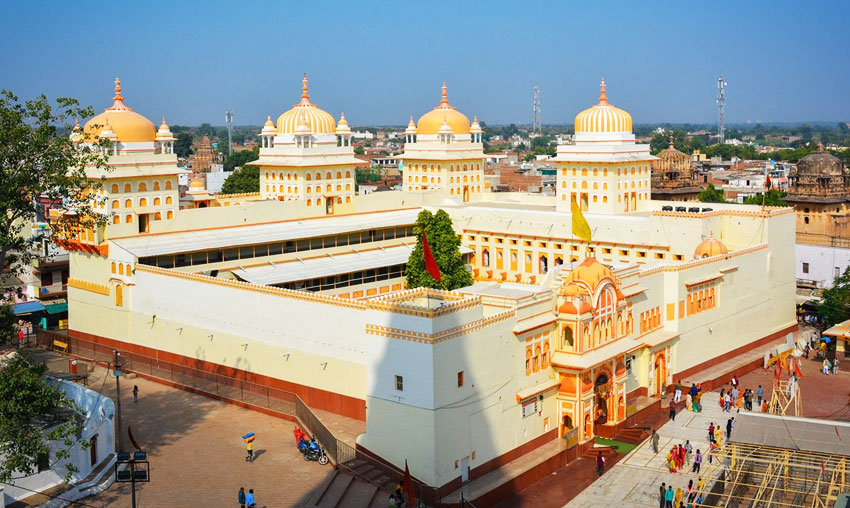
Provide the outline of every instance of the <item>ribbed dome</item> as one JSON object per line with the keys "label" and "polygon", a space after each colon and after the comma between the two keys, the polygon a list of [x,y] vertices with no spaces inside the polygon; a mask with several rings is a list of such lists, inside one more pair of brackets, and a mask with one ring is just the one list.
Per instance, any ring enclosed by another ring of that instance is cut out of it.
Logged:
{"label": "ribbed dome", "polygon": [[602,79],[600,87],[600,93],[599,102],[595,105],[579,113],[575,118],[575,133],[632,133],[632,118],[629,113],[608,103],[605,81]]}
{"label": "ribbed dome", "polygon": [[674,147],[673,136],[671,133],[669,141],[669,147],[658,153],[657,160],[650,161],[653,171],[680,171],[689,171],[690,167],[690,157],[686,154],[680,151]]}
{"label": "ribbed dome", "polygon": [[460,134],[470,134],[470,122],[468,118],[449,104],[447,97],[447,88],[444,82],[442,89],[442,96],[440,104],[431,111],[423,115],[419,120],[417,126],[417,134],[422,135],[435,135],[439,133],[440,129],[444,122],[448,124],[455,135]]}
{"label": "ribbed dome", "polygon": [[710,237],[700,243],[695,250],[694,255],[694,259],[699,259],[711,257],[719,255],[726,254],[728,251],[727,247],[720,240]]}
{"label": "ribbed dome", "polygon": [[336,124],[332,115],[320,109],[309,101],[308,82],[306,74],[304,74],[302,82],[302,90],[301,101],[292,108],[279,116],[277,120],[277,132],[281,134],[294,134],[297,128],[302,115],[312,134],[334,134],[336,130]]}
{"label": "ribbed dome", "polygon": [[115,78],[115,93],[113,105],[89,120],[84,124],[85,142],[95,142],[107,123],[119,142],[154,142],[157,131],[155,126],[150,120],[135,112],[124,104],[121,92],[120,80]]}

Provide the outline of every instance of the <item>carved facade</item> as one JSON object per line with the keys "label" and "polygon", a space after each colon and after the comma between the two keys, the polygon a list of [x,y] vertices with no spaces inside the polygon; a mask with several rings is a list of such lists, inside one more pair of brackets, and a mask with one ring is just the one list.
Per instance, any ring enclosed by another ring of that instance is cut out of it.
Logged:
{"label": "carved facade", "polygon": [[669,146],[657,155],[657,159],[652,161],[651,193],[652,199],[659,200],[684,201],[696,201],[701,189],[694,181],[690,157],[674,147],[673,140],[671,135]]}

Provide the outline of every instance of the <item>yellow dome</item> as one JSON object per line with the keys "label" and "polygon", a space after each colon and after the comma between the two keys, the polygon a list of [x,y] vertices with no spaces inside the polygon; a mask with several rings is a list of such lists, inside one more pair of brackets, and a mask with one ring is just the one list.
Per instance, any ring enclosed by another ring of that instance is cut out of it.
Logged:
{"label": "yellow dome", "polygon": [[121,92],[120,80],[116,77],[115,84],[114,104],[85,123],[84,130],[86,141],[94,142],[107,123],[120,142],[151,142],[155,140],[157,130],[153,123],[143,116],[135,112],[124,104]]}
{"label": "yellow dome", "polygon": [[204,190],[205,186],[202,180],[196,177],[189,183],[189,189],[192,190]]}
{"label": "yellow dome", "polygon": [[302,92],[301,101],[288,111],[280,115],[277,120],[277,132],[281,134],[294,134],[302,114],[312,134],[334,134],[336,130],[336,124],[332,115],[320,109],[309,101],[308,82],[306,74],[304,74],[302,82]]}
{"label": "yellow dome", "polygon": [[709,237],[700,243],[695,250],[694,255],[694,259],[699,259],[711,257],[719,255],[726,254],[728,251],[727,247],[719,240],[712,237]]}
{"label": "yellow dome", "polygon": [[422,135],[437,135],[444,122],[448,124],[455,135],[470,133],[470,122],[468,118],[450,105],[447,99],[447,90],[445,82],[442,87],[442,98],[440,104],[431,111],[423,115],[419,120],[417,126],[417,134]]}
{"label": "yellow dome", "polygon": [[601,91],[599,99],[599,103],[579,113],[575,118],[575,133],[607,133],[632,132],[632,118],[629,113],[608,103],[605,81],[602,79],[600,87]]}

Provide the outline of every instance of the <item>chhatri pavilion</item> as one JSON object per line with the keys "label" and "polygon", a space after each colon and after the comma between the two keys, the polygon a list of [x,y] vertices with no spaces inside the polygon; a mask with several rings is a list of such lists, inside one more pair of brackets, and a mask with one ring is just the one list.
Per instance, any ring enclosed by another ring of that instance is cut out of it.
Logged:
{"label": "chhatri pavilion", "polygon": [[[74,133],[76,143],[90,143],[97,137],[108,139],[110,171],[96,200],[99,211],[112,217],[107,226],[70,237],[69,332],[77,344],[129,350],[159,362],[216,372],[298,394],[309,406],[366,421],[357,446],[402,469],[406,460],[414,477],[446,492],[552,440],[567,436],[586,444],[596,436],[613,435],[632,414],[675,381],[795,330],[794,219],[793,209],[715,203],[709,211],[667,212],[669,201],[651,200],[652,162],[648,146],[636,142],[629,113],[610,104],[604,82],[598,102],[577,115],[575,142],[557,147],[557,195],[490,192],[480,175],[483,153],[480,126],[449,104],[445,87],[440,104],[407,127],[402,190],[361,195],[352,189],[355,165],[347,120],[337,120],[313,104],[304,78],[301,101],[262,128],[259,195],[202,196],[207,206],[178,209],[176,158],[166,124],[159,127],[125,106],[118,88],[112,106]],[[475,284],[451,292],[405,287],[406,262],[417,240],[413,226],[421,210],[448,212]],[[578,202],[592,230],[592,242],[581,241],[572,234],[571,200]]]}

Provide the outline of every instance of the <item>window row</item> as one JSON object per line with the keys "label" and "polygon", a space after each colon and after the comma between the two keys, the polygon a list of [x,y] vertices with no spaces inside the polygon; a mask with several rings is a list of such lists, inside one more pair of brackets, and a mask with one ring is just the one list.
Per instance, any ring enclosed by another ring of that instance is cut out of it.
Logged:
{"label": "window row", "polygon": [[[573,168],[569,169],[565,168],[561,171],[562,176],[568,176],[569,173],[573,176],[592,176],[596,177],[600,175],[604,177],[608,177],[608,168],[591,168],[593,169],[586,168]],[[649,168],[645,166],[640,167],[622,168],[617,168],[617,176],[632,175],[649,174]]]}
{"label": "window row", "polygon": [[660,306],[658,306],[640,314],[640,334],[659,328],[662,323],[660,308]]}
{"label": "window row", "polygon": [[128,275],[126,276],[132,275],[131,265],[127,263],[121,263],[111,262],[111,273],[121,275]]}
{"label": "window row", "polygon": [[[323,198],[318,196],[315,200],[315,205],[320,207],[323,203]],[[343,198],[337,195],[336,199],[336,203],[339,204],[343,203]],[[313,206],[313,199],[308,197],[307,202],[307,206]],[[351,203],[351,196],[345,196],[344,203]],[[334,197],[330,196],[332,197],[328,197],[328,200],[333,201]]]}
{"label": "window row", "polygon": [[400,264],[391,266],[374,269],[348,273],[332,276],[292,282],[275,285],[286,289],[301,290],[313,292],[353,286],[404,277],[406,270],[406,264]]}
{"label": "window row", "polygon": [[[167,210],[164,215],[161,211],[149,214],[141,214],[147,216],[154,220],[162,220],[164,216],[167,220],[172,220],[174,217],[174,212],[171,210]],[[135,214],[131,213],[123,214],[123,223],[135,223]],[[117,213],[112,216],[112,224],[122,224],[122,215]]]}
{"label": "window row", "polygon": [[692,315],[716,307],[716,302],[715,287],[713,286],[703,289],[695,290],[688,293],[687,298],[687,305],[688,315]]}
{"label": "window row", "polygon": [[[130,198],[123,199],[123,204],[124,208],[131,208],[134,206],[134,202],[138,203],[138,207],[148,207],[152,202],[152,206],[161,206],[162,202],[162,198],[158,196],[152,198],[152,200],[148,197]],[[111,209],[114,210],[121,208],[121,200],[117,199],[113,199],[111,202]],[[173,205],[173,196],[168,195],[165,199],[165,205]]]}
{"label": "window row", "polygon": [[549,367],[551,358],[549,331],[542,334],[536,334],[531,340],[526,342],[525,365],[526,376],[531,375]]}
{"label": "window row", "polygon": [[198,265],[277,255],[284,253],[289,253],[360,244],[386,240],[414,237],[413,225],[400,227],[385,228],[328,236],[244,246],[187,253],[173,254],[141,258],[139,262],[148,265],[169,268]]}
{"label": "window row", "polygon": [[[430,166],[426,164],[408,164],[406,167],[406,171],[429,172],[438,172],[442,170],[442,166],[440,164],[436,165],[432,164]],[[479,163],[474,164],[450,164],[448,168],[449,172],[458,171],[479,171],[481,168]]]}
{"label": "window row", "polygon": [[[330,171],[325,172],[325,179],[333,179],[334,174]],[[322,174],[319,170],[315,174],[315,180],[322,180]],[[339,179],[343,178],[343,173],[340,171],[336,171],[336,179]],[[305,179],[310,182],[313,178],[312,173],[307,173]],[[344,174],[346,178],[351,178],[351,174],[350,170],[346,170]]]}
{"label": "window row", "polygon": [[[173,185],[171,180],[165,180],[163,185],[158,181],[154,181],[152,184],[152,190],[156,191],[162,188],[166,190],[172,190]],[[138,182],[135,188],[135,192],[143,192],[148,191],[148,182]],[[125,183],[123,186],[123,192],[126,193],[134,192],[133,183]],[[121,186],[114,182],[111,186],[111,193],[119,193]]]}

